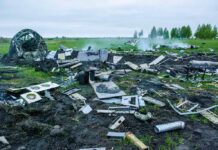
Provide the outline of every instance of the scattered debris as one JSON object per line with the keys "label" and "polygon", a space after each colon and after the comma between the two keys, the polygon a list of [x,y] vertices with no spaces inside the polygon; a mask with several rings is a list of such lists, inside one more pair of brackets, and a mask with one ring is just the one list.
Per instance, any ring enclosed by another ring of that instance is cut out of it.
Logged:
{"label": "scattered debris", "polygon": [[122,96],[121,104],[123,105],[130,106],[138,108],[139,106],[139,99],[137,95],[133,95],[135,96]]}
{"label": "scattered debris", "polygon": [[191,66],[192,65],[201,66],[206,66],[204,67],[209,66],[218,66],[218,62],[207,61],[203,61],[194,60],[190,61]]}
{"label": "scattered debris", "polygon": [[218,116],[214,113],[208,110],[209,111],[204,111],[200,113],[201,115],[213,123],[217,125],[218,125]]}
{"label": "scattered debris", "polygon": [[[218,105],[214,105],[210,107],[202,109],[199,108],[198,105],[199,104],[195,104],[187,100],[183,101],[183,102],[176,106],[175,106],[168,100],[167,100],[173,110],[180,115],[189,115],[198,114],[205,111],[209,111],[210,110],[218,107]],[[190,109],[189,107],[187,111],[187,107],[185,107],[186,109],[184,110],[179,108],[184,105],[187,106],[184,104],[191,104],[192,106]],[[198,109],[197,108],[201,110],[199,110],[193,111],[194,109]]]}
{"label": "scattered debris", "polygon": [[[51,149],[58,145],[52,143],[58,142],[63,143],[60,147],[67,144],[69,149],[78,149],[81,147],[97,147],[103,143],[105,146],[112,145],[117,146],[113,138],[124,139],[128,139],[132,144],[123,145],[122,149],[134,149],[134,145],[139,149],[144,150],[149,148],[158,149],[157,145],[162,145],[165,137],[155,134],[168,131],[185,128],[185,120],[189,127],[182,131],[182,137],[187,138],[191,133],[193,136],[190,149],[196,148],[192,143],[208,143],[202,147],[210,148],[211,141],[204,140],[212,133],[216,134],[216,126],[188,120],[190,118],[178,115],[200,114],[216,125],[218,124],[218,117],[215,109],[214,114],[211,110],[218,107],[214,101],[217,96],[208,92],[203,93],[198,91],[200,96],[195,95],[197,88],[201,89],[206,85],[214,87],[218,87],[215,81],[218,68],[218,60],[216,55],[193,54],[185,55],[184,49],[178,49],[179,54],[166,52],[167,56],[142,55],[113,53],[103,49],[97,50],[93,50],[91,46],[86,51],[80,51],[62,46],[56,51],[47,51],[46,45],[43,45],[44,40],[35,34],[27,39],[20,40],[20,37],[26,37],[22,32],[14,38],[15,44],[11,43],[10,53],[14,51],[10,58],[19,61],[35,61],[32,65],[38,70],[50,72],[52,77],[50,82],[42,83],[20,88],[14,88],[18,85],[11,85],[6,88],[4,84],[0,84],[0,117],[3,123],[1,131],[7,130],[1,133],[8,133],[16,137],[25,136],[17,145],[26,142],[25,149],[31,149],[32,145],[36,146],[36,149]],[[18,67],[0,67],[0,79],[10,80],[20,74]],[[149,139],[149,147],[147,146],[128,130],[130,129],[141,138],[145,133],[154,138]],[[84,148],[79,150],[106,150],[106,147],[98,148]],[[206,78],[206,80],[211,78],[211,82],[202,82],[196,78],[202,75],[202,79]],[[166,122],[170,123],[156,125],[153,133],[153,124],[158,121],[158,123]],[[186,86],[186,83],[197,83],[192,87]],[[180,83],[176,81],[184,82],[183,87],[174,83]],[[164,107],[166,100],[172,109],[168,107]],[[63,136],[65,140],[57,140],[58,136]],[[42,44],[39,50],[34,43]],[[0,140],[3,144],[7,140],[0,137]],[[185,92],[190,89],[193,90],[190,95]],[[11,144],[17,138],[10,137]],[[218,146],[216,143],[212,143],[212,149]],[[19,106],[8,108],[1,105]],[[100,136],[107,132],[107,137],[112,139],[105,139],[106,136]],[[147,103],[151,103],[160,107],[146,105]],[[170,122],[177,119],[185,119],[182,121]],[[108,129],[119,132],[108,132]],[[44,144],[48,139],[49,145]],[[24,107],[26,103],[28,104],[35,103]],[[217,141],[215,136],[212,142]],[[197,125],[199,129],[193,130]],[[24,31],[29,34],[34,32]],[[157,45],[158,48],[165,45]],[[36,134],[40,134],[40,140]],[[97,139],[94,141],[88,141],[91,139]],[[60,90],[54,90],[59,87],[60,85]],[[15,122],[16,126],[11,127]],[[96,140],[99,141],[96,145]]]}
{"label": "scattered debris", "polygon": [[42,99],[39,94],[38,94],[35,92],[27,92],[29,93],[22,94],[21,97],[22,98],[29,104],[32,103],[36,102]]}
{"label": "scattered debris", "polygon": [[9,143],[5,137],[6,136],[0,136],[0,142],[4,144],[9,145]]}
{"label": "scattered debris", "polygon": [[54,97],[53,98],[50,92],[46,90],[45,93],[45,97],[49,99],[50,100],[54,101],[55,100]]}
{"label": "scattered debris", "polygon": [[85,61],[98,61],[105,62],[108,58],[108,51],[106,50],[102,50],[104,49],[97,51],[88,51],[90,50],[86,51],[81,51],[79,52],[77,57],[80,61],[84,62]]}
{"label": "scattered debris", "polygon": [[85,114],[89,114],[92,110],[93,109],[89,106],[91,105],[87,105],[87,104],[83,106],[79,111],[81,111]]}
{"label": "scattered debris", "polygon": [[69,95],[71,96],[69,97],[76,99],[76,100],[80,100],[85,102],[86,100],[87,99],[78,93],[74,93]]}
{"label": "scattered debris", "polygon": [[12,38],[10,47],[8,55],[9,58],[14,59],[24,59],[28,61],[32,61],[41,60],[45,59],[47,52],[47,46],[43,38],[36,32],[30,29],[24,29],[19,32]]}
{"label": "scattered debris", "polygon": [[116,118],[109,126],[110,129],[113,130],[119,127],[125,120],[124,116],[123,116]]}
{"label": "scattered debris", "polygon": [[107,135],[107,137],[114,138],[123,138],[124,139],[126,135],[126,133],[124,132],[108,132]]}
{"label": "scattered debris", "polygon": [[57,136],[65,134],[64,133],[64,128],[60,128],[62,127],[58,125],[56,125],[51,129],[50,134],[52,136]]}
{"label": "scattered debris", "polygon": [[147,146],[141,141],[132,133],[131,132],[127,132],[126,135],[126,137],[129,141],[130,139],[130,142],[134,144],[136,146],[141,150],[147,150],[150,148]]}
{"label": "scattered debris", "polygon": [[63,64],[58,63],[58,68],[72,67],[74,66],[74,68],[76,64],[78,66],[79,63],[80,65],[80,61],[76,59],[72,60],[70,62],[66,63],[61,63]]}
{"label": "scattered debris", "polygon": [[113,63],[116,64],[124,57],[121,56],[113,56]]}
{"label": "scattered debris", "polygon": [[166,57],[162,55],[159,56],[159,57],[154,60],[150,63],[149,62],[149,66],[156,65],[160,62]]}
{"label": "scattered debris", "polygon": [[100,147],[102,148],[91,148],[79,149],[80,150],[106,150],[106,148],[104,147]]}
{"label": "scattered debris", "polygon": [[108,98],[117,97],[121,96],[126,95],[124,92],[119,89],[119,88],[114,82],[110,81],[111,82],[103,82],[95,83],[91,83],[91,85],[93,88],[95,92],[99,99],[104,99]]}
{"label": "scattered debris", "polygon": [[170,89],[175,90],[184,90],[184,88],[177,84],[166,84],[164,85]]}
{"label": "scattered debris", "polygon": [[69,90],[68,90],[63,93],[67,95],[69,96],[75,93],[80,91],[80,89],[74,88]]}
{"label": "scattered debris", "polygon": [[139,71],[139,67],[135,64],[131,62],[126,62],[125,65],[127,65],[132,69],[137,71],[138,69]]}
{"label": "scattered debris", "polygon": [[185,122],[181,121],[177,121],[177,122],[168,123],[159,125],[156,125],[154,129],[156,133],[158,133],[170,131],[180,129],[184,129],[185,127]]}
{"label": "scattered debris", "polygon": [[135,111],[134,116],[138,119],[142,121],[146,121],[152,119],[153,117],[151,113],[149,112],[145,115]]}
{"label": "scattered debris", "polygon": [[143,100],[150,103],[157,105],[160,107],[164,107],[165,105],[166,104],[162,102],[153,98],[146,96],[147,97],[142,97]]}
{"label": "scattered debris", "polygon": [[59,85],[55,83],[49,82],[45,82],[47,83],[43,83],[41,84],[35,85],[28,87],[26,87],[26,89],[32,92],[39,92],[48,90],[53,89],[59,87]]}
{"label": "scattered debris", "polygon": [[77,63],[79,64],[76,64],[70,67],[72,69],[74,69],[80,66],[82,66],[82,63]]}
{"label": "scattered debris", "polygon": [[122,109],[121,107],[120,110],[111,109],[109,110],[102,110],[98,109],[97,112],[97,113],[110,114],[134,114],[135,112],[135,110],[127,108]]}

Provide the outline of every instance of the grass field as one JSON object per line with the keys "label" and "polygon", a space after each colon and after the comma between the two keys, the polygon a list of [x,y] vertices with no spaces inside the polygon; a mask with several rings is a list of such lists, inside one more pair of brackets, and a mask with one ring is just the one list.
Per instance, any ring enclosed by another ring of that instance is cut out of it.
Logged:
{"label": "grass field", "polygon": [[[121,48],[128,51],[130,49],[135,49],[135,48],[128,45],[123,44],[131,39],[129,38],[72,38],[70,39],[46,39],[46,42],[49,50],[56,50],[58,49],[60,45],[64,45],[66,47],[72,48],[78,50],[82,49],[86,49],[89,47],[87,46],[92,46],[93,49],[98,49],[102,48],[111,49],[115,49],[115,51],[118,47],[122,47]],[[198,46],[200,47],[197,49],[189,49],[185,51],[185,53],[196,52],[203,52],[207,53],[210,52],[217,53],[218,55],[218,40],[199,40],[192,39],[188,40],[177,40],[180,42]],[[6,54],[9,48],[10,43],[9,39],[8,41],[0,42],[0,54]],[[179,52],[179,50],[168,50],[166,51],[171,52]],[[166,49],[158,51],[161,53],[165,51]],[[213,49],[213,51],[210,50]]]}

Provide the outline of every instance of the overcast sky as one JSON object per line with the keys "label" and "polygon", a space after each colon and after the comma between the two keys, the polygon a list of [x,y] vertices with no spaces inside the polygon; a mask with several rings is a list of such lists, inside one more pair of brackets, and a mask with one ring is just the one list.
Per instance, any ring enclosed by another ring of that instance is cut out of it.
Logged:
{"label": "overcast sky", "polygon": [[30,28],[35,30],[43,36],[46,37],[62,36],[77,37],[106,37],[129,36],[133,35],[134,30],[138,30],[143,29],[146,35],[151,30],[152,26],[173,28],[175,26],[190,25],[195,30],[198,24],[207,23],[218,25],[218,0],[0,0],[0,36],[12,37],[18,31],[25,28]]}

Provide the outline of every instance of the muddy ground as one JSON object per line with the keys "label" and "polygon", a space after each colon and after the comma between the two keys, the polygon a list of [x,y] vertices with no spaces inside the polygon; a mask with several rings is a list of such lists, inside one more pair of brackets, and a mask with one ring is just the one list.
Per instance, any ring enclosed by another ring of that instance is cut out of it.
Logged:
{"label": "muddy ground", "polygon": [[[106,137],[107,132],[112,130],[108,129],[109,124],[118,116],[109,116],[106,114],[99,114],[94,110],[99,109],[106,109],[114,104],[105,104],[99,101],[92,100],[97,97],[96,96],[90,85],[80,85],[76,84],[75,87],[81,89],[81,95],[87,98],[87,102],[93,109],[93,111],[87,115],[85,115],[75,110],[74,103],[70,98],[63,94],[60,89],[53,90],[51,92],[56,101],[52,101],[46,98],[38,102],[23,107],[19,106],[15,107],[3,105],[0,105],[0,136],[5,136],[10,143],[10,147],[0,143],[0,149],[11,149],[44,150],[51,149],[64,150],[68,149],[75,150],[82,148],[107,147],[107,149],[122,150],[137,150],[137,148],[126,140],[111,139]],[[187,97],[191,101],[200,103],[202,107],[207,107],[217,102],[217,94],[210,93],[210,91],[192,92],[188,94],[183,92],[171,90],[165,87],[157,75],[145,76],[138,71],[122,77],[115,77],[111,79],[118,84],[120,88],[129,94],[136,94],[137,87],[148,91],[147,95],[159,99],[167,104],[165,107],[160,108],[146,102],[146,106],[139,111],[143,113],[151,112],[155,118],[149,121],[145,122],[138,120],[132,115],[123,115],[126,119],[122,125],[114,131],[121,132],[131,131],[147,145],[152,149],[166,149],[191,150],[195,149],[206,150],[216,150],[218,146],[218,126],[204,120],[200,115],[191,116],[180,116],[173,111],[166,101],[168,99],[175,102],[179,98]],[[186,122],[186,129],[158,134],[154,132],[154,125],[171,122],[180,120]],[[146,60],[144,56],[139,56],[140,60],[132,56],[127,56],[128,60],[138,64],[150,62],[154,58],[151,56],[146,56]],[[0,98],[7,98],[7,95],[5,91],[6,88],[11,87],[11,85],[2,84],[0,87]],[[60,128],[56,130],[53,127],[58,125]],[[172,63],[165,64],[172,67]],[[153,90],[160,93],[158,96]],[[182,60],[179,64],[185,63]],[[202,60],[204,56],[199,56]],[[211,60],[217,60],[218,58],[215,58]]]}

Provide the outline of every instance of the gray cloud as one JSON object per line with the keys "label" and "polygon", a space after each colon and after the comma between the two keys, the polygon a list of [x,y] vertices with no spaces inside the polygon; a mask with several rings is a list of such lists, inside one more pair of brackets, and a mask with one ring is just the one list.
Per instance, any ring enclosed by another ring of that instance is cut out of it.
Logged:
{"label": "gray cloud", "polygon": [[31,28],[36,30],[44,36],[72,36],[76,37],[81,36],[131,36],[136,29],[144,29],[146,34],[150,31],[153,25],[171,28],[175,26],[179,26],[189,24],[195,29],[199,23],[210,23],[218,26],[218,1],[214,0],[168,0],[154,0],[150,1],[140,0],[65,0],[21,0],[0,0],[0,36],[13,36],[18,31],[24,28]]}

